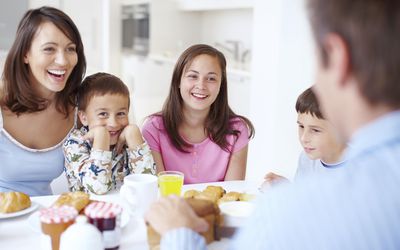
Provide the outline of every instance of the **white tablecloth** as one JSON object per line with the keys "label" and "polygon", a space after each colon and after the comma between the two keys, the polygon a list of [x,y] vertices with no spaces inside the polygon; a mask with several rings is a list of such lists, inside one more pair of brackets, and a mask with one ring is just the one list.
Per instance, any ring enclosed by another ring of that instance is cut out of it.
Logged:
{"label": "white tablecloth", "polygon": [[[41,249],[40,236],[40,228],[34,230],[35,225],[32,225],[32,218],[28,219],[35,212],[12,218],[0,219],[0,250],[13,250],[24,249],[37,250]],[[146,228],[143,219],[131,217],[127,225],[122,230],[122,238],[120,246],[120,250],[126,250],[130,249],[141,250],[148,250],[146,231]],[[229,181],[227,182],[222,182],[199,184],[184,185],[182,192],[189,189],[203,190],[208,185],[217,185],[222,186],[228,191],[235,191],[251,193],[257,193],[257,187],[256,183],[243,181]],[[31,197],[32,201],[39,204],[39,207],[48,207],[59,197],[55,195],[53,196],[45,196]],[[109,194],[101,196],[91,195],[91,199],[96,200],[100,200],[122,204],[119,194],[114,192]],[[229,241],[225,239],[220,242],[216,242],[210,245],[209,249],[225,249],[228,242]]]}

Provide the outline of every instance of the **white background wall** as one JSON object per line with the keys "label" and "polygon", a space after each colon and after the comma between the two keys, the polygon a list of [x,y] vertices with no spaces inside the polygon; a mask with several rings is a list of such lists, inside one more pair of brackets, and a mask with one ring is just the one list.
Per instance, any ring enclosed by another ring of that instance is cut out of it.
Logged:
{"label": "white background wall", "polygon": [[297,158],[301,149],[297,137],[297,130],[295,104],[298,95],[306,88],[312,84],[314,63],[312,42],[302,0],[275,0],[267,1],[257,0],[254,10],[253,53],[253,63],[252,82],[250,98],[250,117],[256,128],[256,136],[250,145],[247,176],[248,179],[262,179],[267,171],[272,170],[290,178],[294,175],[297,164]]}

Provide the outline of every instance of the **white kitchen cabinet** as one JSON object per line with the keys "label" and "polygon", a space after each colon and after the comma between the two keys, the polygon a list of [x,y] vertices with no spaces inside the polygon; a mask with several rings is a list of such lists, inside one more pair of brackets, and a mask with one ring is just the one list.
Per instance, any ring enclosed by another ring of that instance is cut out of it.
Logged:
{"label": "white kitchen cabinet", "polygon": [[219,1],[213,0],[179,0],[179,6],[181,10],[186,11],[200,11],[219,10],[236,9],[253,8],[254,2],[253,4],[253,0],[217,0]]}
{"label": "white kitchen cabinet", "polygon": [[42,6],[51,6],[56,8],[60,8],[63,0],[29,0],[29,8],[38,8]]}
{"label": "white kitchen cabinet", "polygon": [[64,0],[62,3],[62,8],[73,20],[80,31],[85,48],[85,54],[88,66],[87,73],[90,74],[100,71],[110,72],[119,76],[120,74],[120,48],[121,40],[119,3],[118,1],[100,0],[87,0],[83,1],[77,0]]}
{"label": "white kitchen cabinet", "polygon": [[232,110],[237,114],[242,115],[248,117],[250,112],[250,99],[249,101],[250,94],[251,78],[249,75],[245,75],[240,73],[231,72],[227,71],[228,85],[228,98],[229,104]]}
{"label": "white kitchen cabinet", "polygon": [[151,0],[120,0],[121,4],[121,5],[125,5],[140,4],[147,4],[151,2]]}
{"label": "white kitchen cabinet", "polygon": [[170,62],[166,62],[152,59],[147,57],[132,55],[125,55],[123,58],[122,78],[129,88],[131,95],[131,107],[130,118],[136,121],[140,126],[145,117],[155,112],[160,111],[165,100],[168,94],[174,63]]}

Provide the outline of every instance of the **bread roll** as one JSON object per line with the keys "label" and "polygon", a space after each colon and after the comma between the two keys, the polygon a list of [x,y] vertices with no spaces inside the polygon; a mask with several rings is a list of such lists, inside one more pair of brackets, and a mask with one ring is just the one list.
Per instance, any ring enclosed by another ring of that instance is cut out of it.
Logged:
{"label": "bread roll", "polygon": [[31,206],[31,201],[29,196],[21,192],[6,192],[4,193],[0,193],[0,213],[11,213],[23,210]]}
{"label": "bread roll", "polygon": [[241,193],[240,198],[239,200],[242,201],[249,201],[254,200],[256,196],[253,194]]}
{"label": "bread roll", "polygon": [[193,198],[197,199],[206,200],[210,201],[214,203],[217,203],[218,199],[220,198],[219,193],[208,190],[205,190],[195,195]]}
{"label": "bread roll", "polygon": [[216,197],[220,198],[224,195],[226,191],[220,186],[214,186],[211,185],[207,186],[205,190],[203,191],[208,192],[214,193]]}
{"label": "bread roll", "polygon": [[89,204],[90,200],[89,194],[79,191],[75,191],[77,192],[62,193],[59,197],[55,202],[53,205],[55,207],[59,207],[63,205],[68,205],[74,207],[78,212],[82,210],[83,208]]}
{"label": "bread roll", "polygon": [[191,198],[195,197],[198,193],[200,193],[199,191],[195,190],[188,190],[185,192],[183,197],[186,198]]}
{"label": "bread roll", "polygon": [[226,193],[223,197],[218,200],[218,204],[223,203],[221,202],[235,201],[239,201],[242,194],[238,192],[232,192],[234,191]]}

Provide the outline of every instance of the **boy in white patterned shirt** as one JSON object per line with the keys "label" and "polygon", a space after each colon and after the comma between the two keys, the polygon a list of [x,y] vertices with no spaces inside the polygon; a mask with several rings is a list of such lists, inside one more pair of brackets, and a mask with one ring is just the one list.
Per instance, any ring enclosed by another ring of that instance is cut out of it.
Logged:
{"label": "boy in white patterned shirt", "polygon": [[105,73],[97,73],[85,78],[78,90],[78,115],[83,127],[72,131],[63,146],[65,161],[65,171],[71,192],[79,190],[96,194],[104,194],[113,189],[119,188],[125,176],[131,174],[142,173],[155,174],[155,164],[148,145],[143,139],[139,129],[135,124],[129,124],[128,116],[130,101],[128,88],[118,77]]}

